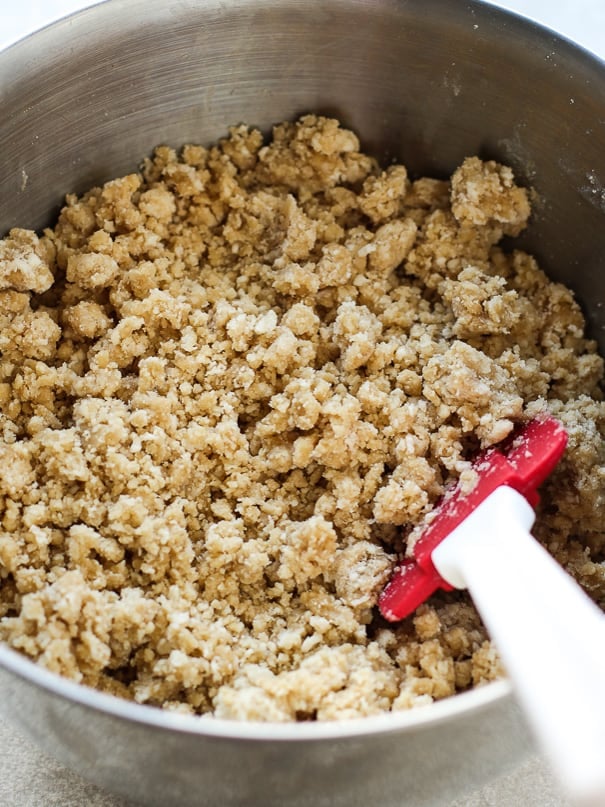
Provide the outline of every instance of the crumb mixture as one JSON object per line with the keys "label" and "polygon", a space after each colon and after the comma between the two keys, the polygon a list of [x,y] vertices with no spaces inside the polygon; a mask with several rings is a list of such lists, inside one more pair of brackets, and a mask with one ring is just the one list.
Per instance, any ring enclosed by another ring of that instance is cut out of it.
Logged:
{"label": "crumb mixture", "polygon": [[42,235],[16,228],[0,243],[0,638],[54,672],[137,702],[225,718],[280,721],[345,718],[410,708],[489,681],[502,673],[496,653],[466,593],[439,594],[396,628],[376,616],[376,600],[408,535],[435,503],[447,483],[467,475],[475,452],[505,439],[514,426],[546,408],[562,420],[571,435],[566,457],[546,487],[537,531],[550,550],[600,604],[605,601],[604,553],[605,409],[599,390],[604,367],[570,290],[548,280],[529,254],[503,252],[497,242],[522,231],[530,212],[527,191],[516,186],[509,167],[467,158],[448,181],[410,178],[402,164],[382,169],[335,120],[309,116],[277,126],[268,145],[259,132],[240,125],[214,147],[158,148],[140,171],[68,199],[56,225]]}

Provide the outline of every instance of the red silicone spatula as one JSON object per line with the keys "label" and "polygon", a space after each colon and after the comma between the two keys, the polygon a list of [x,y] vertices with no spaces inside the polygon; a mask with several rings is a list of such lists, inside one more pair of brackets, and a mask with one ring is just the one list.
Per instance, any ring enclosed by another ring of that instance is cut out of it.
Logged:
{"label": "red silicone spatula", "polygon": [[451,585],[439,574],[432,560],[432,552],[491,494],[500,486],[506,485],[521,493],[533,507],[539,502],[538,488],[554,469],[564,452],[567,442],[567,435],[561,424],[549,415],[530,422],[511,443],[506,453],[496,448],[489,450],[475,462],[474,469],[478,476],[475,486],[467,494],[459,485],[450,489],[430,516],[421,532],[413,543],[411,557],[405,559],[396,569],[379,602],[380,611],[388,621],[397,621],[407,616],[439,588],[450,590],[456,586]]}
{"label": "red silicone spatula", "polygon": [[411,554],[398,566],[379,600],[380,611],[388,621],[402,619],[438,589],[467,588],[502,658],[536,734],[570,796],[582,804],[605,805],[605,617],[583,591],[529,532],[535,517],[533,508],[539,500],[537,489],[554,468],[565,450],[567,435],[556,419],[546,415],[529,422],[503,449],[490,449],[476,461],[477,482],[468,493],[458,486],[447,492],[420,530],[411,538]]}

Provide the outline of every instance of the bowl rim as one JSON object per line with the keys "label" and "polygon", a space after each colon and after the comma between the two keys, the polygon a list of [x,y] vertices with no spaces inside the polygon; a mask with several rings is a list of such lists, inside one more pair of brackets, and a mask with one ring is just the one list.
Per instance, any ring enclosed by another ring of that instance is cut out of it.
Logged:
{"label": "bowl rim", "polygon": [[[588,65],[601,69],[605,68],[605,55],[601,55],[583,44],[533,17],[530,12],[517,11],[498,4],[499,0],[466,0],[465,5],[468,13],[480,22],[483,15],[494,22],[504,26],[510,26],[508,33],[513,37],[520,29],[540,38],[553,47],[562,47]],[[39,35],[53,34],[53,29],[79,22],[84,22],[89,15],[102,14],[113,14],[110,8],[112,4],[116,5],[125,4],[132,0],[87,0],[88,4],[72,11],[65,12],[34,30],[10,40],[0,48],[0,55],[11,50]],[[231,0],[233,5],[247,6],[255,3],[270,4],[276,0]],[[203,0],[209,12],[214,8],[222,9],[224,0]],[[348,3],[366,5],[368,0],[333,0],[343,6]],[[302,0],[279,0],[283,5],[295,7],[300,4]],[[448,4],[449,0],[434,0],[435,3]],[[477,24],[473,27],[478,30],[480,26]],[[312,0],[317,3],[322,0]]]}
{"label": "bowl rim", "polygon": [[14,676],[59,698],[91,710],[133,723],[172,732],[218,738],[265,741],[313,741],[355,738],[364,735],[403,733],[435,726],[459,716],[467,716],[501,704],[512,696],[512,687],[508,679],[500,679],[430,704],[396,712],[386,712],[358,718],[305,722],[272,722],[233,720],[206,715],[187,714],[139,703],[106,693],[49,671],[4,643],[0,643],[0,667]]}

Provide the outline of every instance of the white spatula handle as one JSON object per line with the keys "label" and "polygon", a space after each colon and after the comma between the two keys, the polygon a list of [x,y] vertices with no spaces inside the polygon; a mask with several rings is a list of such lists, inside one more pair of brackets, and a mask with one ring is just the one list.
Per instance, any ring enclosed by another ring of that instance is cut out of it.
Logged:
{"label": "white spatula handle", "polygon": [[529,721],[563,786],[578,804],[603,807],[605,803],[605,616],[574,581],[529,533],[535,514],[523,496],[508,487],[500,487],[433,551],[432,558],[439,573],[455,587],[468,589],[502,658]]}

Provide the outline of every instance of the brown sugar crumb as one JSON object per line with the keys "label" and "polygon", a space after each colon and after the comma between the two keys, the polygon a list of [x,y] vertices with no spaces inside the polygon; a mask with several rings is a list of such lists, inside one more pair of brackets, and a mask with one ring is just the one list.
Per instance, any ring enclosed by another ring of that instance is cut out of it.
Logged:
{"label": "brown sugar crumb", "polygon": [[47,251],[34,232],[15,228],[10,231],[7,237],[0,241],[0,290],[6,290],[44,292],[52,285],[54,278],[48,264],[52,259],[52,254]]}
{"label": "brown sugar crumb", "polygon": [[604,556],[605,407],[600,394],[603,366],[570,290],[549,281],[528,254],[500,250],[500,237],[519,233],[529,217],[528,196],[504,165],[467,158],[448,181],[411,177],[401,164],[382,170],[337,121],[310,116],[277,126],[271,140],[241,125],[213,147],[158,148],[140,171],[68,199],[56,224],[41,236],[15,229],[0,243],[0,638],[51,670],[103,691],[164,708],[235,719],[279,720],[340,719],[420,706],[503,675],[495,649],[465,592],[437,596],[398,626],[386,628],[376,615],[375,602],[407,540],[452,480],[472,486],[471,460],[478,449],[499,442],[519,423],[548,408],[565,423],[571,437],[565,458],[545,488],[537,531],[549,549],[599,603],[605,604]]}

